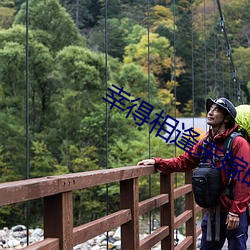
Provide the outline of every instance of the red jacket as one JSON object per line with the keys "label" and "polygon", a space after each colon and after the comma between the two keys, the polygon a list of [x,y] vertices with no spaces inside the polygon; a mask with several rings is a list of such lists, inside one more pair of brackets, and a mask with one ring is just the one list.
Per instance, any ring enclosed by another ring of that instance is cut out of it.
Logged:
{"label": "red jacket", "polygon": [[[248,142],[243,138],[241,136],[237,136],[234,140],[232,146],[232,156],[242,159],[247,163],[244,166],[247,168],[236,167],[240,170],[244,170],[238,174],[231,180],[235,183],[234,190],[234,200],[231,200],[223,193],[220,199],[221,211],[226,212],[230,211],[231,212],[240,215],[245,211],[250,200],[250,157],[250,146]],[[223,145],[227,136],[233,132],[238,130],[238,125],[237,125],[221,134],[217,134],[213,140],[210,135],[211,134],[211,130],[207,132],[206,136],[195,145],[190,153],[185,152],[184,154],[178,157],[169,159],[154,158],[155,162],[155,166],[162,172],[166,174],[176,172],[183,172],[190,171],[197,167],[200,162],[200,156],[195,156],[192,154],[201,154],[202,150],[201,146],[204,139],[209,141],[211,144],[215,142],[216,147],[223,150]],[[226,187],[230,179],[228,175],[224,169],[221,169],[221,180],[222,188]],[[223,156],[225,155],[218,150],[214,149],[215,155],[219,156]],[[215,161],[216,168],[222,166],[222,161]],[[212,146],[207,145],[207,151]],[[244,183],[241,182],[245,176]],[[235,158],[234,160],[236,163],[237,161]],[[226,169],[229,168],[227,164]]]}

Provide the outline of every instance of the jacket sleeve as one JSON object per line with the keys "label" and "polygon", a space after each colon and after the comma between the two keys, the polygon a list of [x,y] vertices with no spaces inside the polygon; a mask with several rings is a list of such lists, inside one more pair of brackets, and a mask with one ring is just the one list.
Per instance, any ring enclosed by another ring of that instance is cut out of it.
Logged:
{"label": "jacket sleeve", "polygon": [[156,168],[160,170],[162,172],[166,174],[172,173],[175,172],[184,172],[189,171],[197,167],[200,161],[200,157],[202,149],[198,146],[202,144],[202,140],[193,147],[193,149],[187,152],[185,150],[184,154],[183,154],[178,157],[167,159],[165,159],[154,157],[155,163]]}
{"label": "jacket sleeve", "polygon": [[235,184],[234,193],[234,200],[231,206],[229,211],[240,215],[245,211],[246,211],[247,206],[250,201],[250,165],[249,167],[250,161],[250,146],[248,142],[243,138],[239,136],[238,135],[233,142],[232,149],[234,158],[233,161],[232,166],[230,166],[230,170],[232,171],[232,169],[235,176],[233,176]]}

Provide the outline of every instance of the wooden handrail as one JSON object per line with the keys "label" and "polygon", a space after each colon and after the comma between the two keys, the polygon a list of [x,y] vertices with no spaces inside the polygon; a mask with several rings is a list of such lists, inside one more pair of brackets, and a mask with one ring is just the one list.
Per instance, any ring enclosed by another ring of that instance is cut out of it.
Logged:
{"label": "wooden handrail", "polygon": [[[90,239],[105,232],[112,230],[117,227],[121,226],[121,239],[122,249],[137,250],[146,250],[152,247],[157,243],[161,241],[161,250],[178,249],[196,249],[196,238],[201,231],[200,227],[196,227],[196,215],[201,209],[195,203],[193,197],[191,183],[191,173],[186,173],[186,184],[181,187],[174,189],[174,183],[173,174],[167,175],[160,173],[160,194],[143,201],[139,202],[139,185],[138,178],[142,176],[148,176],[158,173],[153,166],[131,166],[119,168],[100,170],[70,174],[31,179],[5,183],[0,184],[0,206],[22,202],[40,198],[44,198],[44,240],[22,249],[53,250],[72,250],[74,246]],[[73,212],[72,191],[111,183],[113,182],[120,182],[120,210],[98,219],[73,228]],[[139,216],[160,207],[161,219],[161,225],[157,230],[142,240],[139,239]],[[185,196],[185,203],[186,211],[174,219],[174,200],[181,196]],[[176,247],[174,247],[174,230],[184,224],[186,224],[186,238]]]}

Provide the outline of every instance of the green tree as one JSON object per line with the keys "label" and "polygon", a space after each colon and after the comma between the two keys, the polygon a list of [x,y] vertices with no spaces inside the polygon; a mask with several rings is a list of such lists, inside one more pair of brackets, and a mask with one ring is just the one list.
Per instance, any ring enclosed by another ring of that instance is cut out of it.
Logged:
{"label": "green tree", "polygon": [[[36,31],[36,39],[54,52],[62,49],[66,46],[73,45],[84,45],[83,38],[80,34],[78,30],[70,16],[62,6],[60,5],[58,0],[42,0],[38,2],[34,0],[30,0],[29,3],[29,18],[30,22],[29,26],[30,30]],[[14,24],[19,24],[26,25],[26,7],[24,3],[15,18]]]}
{"label": "green tree", "polygon": [[98,23],[98,21],[100,18],[100,11],[101,6],[98,0],[87,0],[83,1],[77,0],[61,0],[62,5],[65,7],[70,14],[76,25],[79,29],[87,30],[87,29],[91,28]]}

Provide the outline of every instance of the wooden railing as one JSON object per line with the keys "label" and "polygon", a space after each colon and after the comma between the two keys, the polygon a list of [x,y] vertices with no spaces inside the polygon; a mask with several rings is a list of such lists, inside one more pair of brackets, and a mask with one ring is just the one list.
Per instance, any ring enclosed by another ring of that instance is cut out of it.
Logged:
{"label": "wooden railing", "polygon": [[[147,176],[155,174],[157,170],[152,166],[133,166],[104,170],[100,170],[40,178],[19,181],[0,184],[0,206],[17,203],[40,198],[43,198],[44,210],[44,240],[26,247],[22,249],[29,250],[72,250],[75,245],[85,242],[94,237],[120,226],[121,228],[121,250],[148,250],[156,244],[161,241],[161,249],[166,250],[175,249],[179,250],[184,249],[196,249],[196,238],[201,232],[201,228],[196,226],[196,213],[201,210],[194,202],[190,181],[191,177],[191,173],[186,173],[186,183],[184,186],[174,189],[174,185],[173,174],[168,175],[160,174],[160,194],[143,201],[139,203],[139,193],[138,178],[142,176]],[[110,183],[119,181],[120,185],[120,210],[96,220],[73,228],[73,212],[72,191]],[[139,238],[139,216],[156,208],[160,206],[160,227],[150,235],[140,241]],[[185,212],[174,218],[174,200],[185,194]],[[174,248],[174,230],[184,224],[186,224],[186,238]]]}

